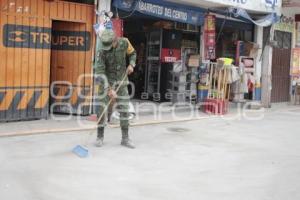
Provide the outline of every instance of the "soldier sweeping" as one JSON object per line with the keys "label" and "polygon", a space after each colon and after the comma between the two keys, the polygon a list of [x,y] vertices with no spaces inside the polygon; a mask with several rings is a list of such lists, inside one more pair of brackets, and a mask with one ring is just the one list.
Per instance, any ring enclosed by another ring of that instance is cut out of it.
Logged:
{"label": "soldier sweeping", "polygon": [[[128,129],[129,131],[129,98],[127,84],[128,86],[128,80],[127,75],[133,73],[136,61],[136,52],[127,38],[122,38],[116,37],[115,33],[111,30],[104,30],[100,37],[100,41],[97,45],[96,54],[95,67],[95,71],[96,75],[105,76],[107,80],[105,85],[102,77],[101,80],[99,91],[100,102],[98,116],[99,117],[103,111],[106,111],[105,107],[108,106],[109,99],[114,99],[116,103],[116,106],[120,114],[120,123],[122,134],[121,146],[122,145],[129,148],[136,148],[132,142],[129,138]],[[106,121],[106,115],[104,115],[98,124],[96,146],[100,148],[103,144],[104,134],[104,128]],[[129,61],[129,65],[126,67],[126,56],[128,56]],[[121,84],[118,91],[115,91],[119,84]]]}

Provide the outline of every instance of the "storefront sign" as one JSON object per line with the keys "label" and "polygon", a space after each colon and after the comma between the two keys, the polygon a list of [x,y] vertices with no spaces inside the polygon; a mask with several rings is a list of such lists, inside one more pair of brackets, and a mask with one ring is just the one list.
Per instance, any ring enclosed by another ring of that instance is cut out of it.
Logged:
{"label": "storefront sign", "polygon": [[203,19],[204,13],[200,9],[196,10],[191,9],[183,5],[176,4],[168,2],[159,1],[151,0],[114,0],[113,5],[118,8],[129,12],[136,11],[140,12],[140,13],[153,16],[169,20],[185,23],[197,25],[202,25],[203,23]]}
{"label": "storefront sign", "polygon": [[205,20],[204,28],[204,32],[205,48],[204,46],[205,54],[205,59],[208,60],[215,59],[216,57],[216,19],[215,15],[206,15]]}
{"label": "storefront sign", "polygon": [[181,50],[179,49],[171,49],[163,48],[161,52],[162,56],[161,54],[161,62],[166,63],[173,63],[181,59]]}
{"label": "storefront sign", "polygon": [[281,0],[223,0],[224,3],[234,6],[240,7],[246,9],[256,10],[259,11],[268,11],[276,9],[274,8],[279,8],[281,4],[280,3]]}
{"label": "storefront sign", "polygon": [[90,48],[90,34],[89,32],[81,31],[54,31],[52,32],[51,49],[58,50],[63,50],[82,51],[88,51]]}
{"label": "storefront sign", "polygon": [[48,49],[63,50],[86,51],[90,50],[91,36],[90,32],[80,31],[54,31],[52,32],[51,28],[47,27],[25,26],[21,25],[9,24],[5,24],[3,27],[3,44],[5,47],[20,48]]}
{"label": "storefront sign", "polygon": [[290,17],[283,16],[280,18],[280,22],[279,22],[274,25],[274,29],[280,31],[294,33],[295,23],[294,24],[294,19]]}
{"label": "storefront sign", "polygon": [[227,0],[227,2],[231,3],[240,4],[246,4],[248,0]]}
{"label": "storefront sign", "polygon": [[[282,0],[176,0],[176,2],[183,4],[187,4],[194,5],[199,7],[203,6],[203,2],[211,8],[216,7],[236,7],[248,10],[261,12],[264,13],[268,13],[273,12],[280,13],[280,11]],[[300,1],[298,0],[292,0],[295,1]]]}
{"label": "storefront sign", "polygon": [[291,74],[293,76],[299,76],[300,74],[300,48],[296,48],[292,50],[292,59]]}
{"label": "storefront sign", "polygon": [[263,4],[264,2],[266,6],[272,8],[278,7],[279,3],[279,0],[262,0]]}
{"label": "storefront sign", "polygon": [[300,22],[296,22],[296,47],[300,48]]}

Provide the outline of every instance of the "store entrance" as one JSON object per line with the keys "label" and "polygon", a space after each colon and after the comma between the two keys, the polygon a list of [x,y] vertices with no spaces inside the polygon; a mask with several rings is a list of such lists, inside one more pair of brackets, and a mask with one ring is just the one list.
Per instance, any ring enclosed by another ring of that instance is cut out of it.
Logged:
{"label": "store entrance", "polygon": [[124,37],[127,37],[135,49],[137,54],[137,57],[135,70],[133,74],[129,76],[129,79],[131,83],[129,87],[129,91],[131,95],[132,96],[136,99],[142,99],[142,95],[145,90],[146,84],[145,80],[146,66],[146,44],[147,46],[146,30],[144,30],[144,23],[145,25],[148,23],[137,19],[138,20],[132,20],[128,19],[124,21]]}
{"label": "store entrance", "polygon": [[[199,54],[199,44],[200,40],[199,27],[175,22],[162,20],[145,16],[139,16],[137,17],[133,16],[124,20],[124,37],[127,37],[137,51],[137,63],[134,74],[129,77],[134,86],[134,90],[129,87],[129,91],[134,92],[134,99],[149,100],[159,102],[164,102],[173,101],[174,104],[180,100],[170,93],[182,93],[182,97],[181,102],[184,102],[193,96],[194,100],[196,97],[196,83],[191,84],[191,75],[187,73],[190,68],[186,66],[188,58],[192,54]],[[185,74],[181,73],[181,76],[175,77],[174,72],[175,67],[178,72],[185,72]],[[183,83],[178,85],[180,81]]]}
{"label": "store entrance", "polygon": [[278,46],[273,48],[272,65],[272,84],[271,101],[272,103],[281,102],[285,102],[289,101],[290,95],[289,96],[290,86],[290,60],[291,50],[292,34],[287,32],[277,31],[275,31],[275,41],[276,39]]}
{"label": "store entrance", "polygon": [[236,81],[232,84],[230,100],[234,102],[238,102],[251,101],[257,99],[259,99],[258,94],[255,98],[255,84],[260,80],[255,80],[255,76],[256,78],[260,72],[256,71],[255,62],[255,55],[251,55],[251,50],[249,50],[253,48],[253,38],[254,29],[253,25],[242,22],[235,21],[223,19],[217,19],[217,29],[216,48],[216,52],[217,58],[228,58],[233,60],[234,69],[237,73],[239,77],[239,81]]}
{"label": "store entrance", "polygon": [[86,24],[82,23],[62,21],[52,21],[51,55],[50,74],[50,97],[50,112],[55,113],[78,114],[82,114],[84,115],[89,113],[89,100],[85,97],[91,93],[90,85],[91,87],[91,77],[87,75],[91,73],[91,61],[92,53],[91,42],[92,38],[91,30],[88,29]]}

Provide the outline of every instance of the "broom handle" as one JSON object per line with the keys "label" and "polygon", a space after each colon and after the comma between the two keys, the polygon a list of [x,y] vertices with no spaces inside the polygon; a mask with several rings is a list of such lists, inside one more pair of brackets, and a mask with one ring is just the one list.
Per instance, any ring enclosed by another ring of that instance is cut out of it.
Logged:
{"label": "broom handle", "polygon": [[223,99],[223,94],[225,79],[226,74],[226,70],[225,67],[222,71],[222,76],[221,74],[222,79],[220,91],[220,99]]}
{"label": "broom handle", "polygon": [[228,100],[230,100],[231,90],[231,84],[229,84],[228,89]]}
{"label": "broom handle", "polygon": [[215,98],[216,90],[216,80],[217,76],[216,78],[217,74],[217,67],[215,66],[213,74],[214,77],[213,82],[213,98]]}
{"label": "broom handle", "polygon": [[208,97],[211,98],[213,93],[213,73],[214,67],[213,69],[213,65],[211,62],[210,66],[211,68],[209,69],[211,69],[210,73],[210,77],[209,90],[210,90],[209,95]]}
{"label": "broom handle", "polygon": [[213,74],[213,64],[211,63],[209,63],[210,69],[209,85],[208,99],[209,98],[212,96],[212,80],[213,76],[212,78]]}
{"label": "broom handle", "polygon": [[219,69],[218,80],[218,92],[217,99],[220,99],[221,97],[221,85],[222,85],[221,81],[223,81],[222,78],[222,69]]}
{"label": "broom handle", "polygon": [[[97,121],[97,127],[99,123],[107,110],[110,104],[112,103],[113,99],[114,98],[110,98],[109,102],[108,103],[102,112],[100,116]],[[127,77],[127,69],[120,83],[116,89],[115,91],[117,94],[120,88],[123,84],[123,83]]]}
{"label": "broom handle", "polygon": [[226,96],[226,89],[228,76],[227,73],[227,69],[225,66],[224,71],[223,85],[222,94],[222,100],[224,100]]}

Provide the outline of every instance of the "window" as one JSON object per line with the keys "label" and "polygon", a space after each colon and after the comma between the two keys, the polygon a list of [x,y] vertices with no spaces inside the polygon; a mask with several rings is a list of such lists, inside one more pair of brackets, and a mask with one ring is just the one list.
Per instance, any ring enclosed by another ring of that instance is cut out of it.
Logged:
{"label": "window", "polygon": [[291,43],[292,35],[291,33],[279,31],[275,31],[274,39],[277,43],[277,48],[287,49],[291,49]]}

